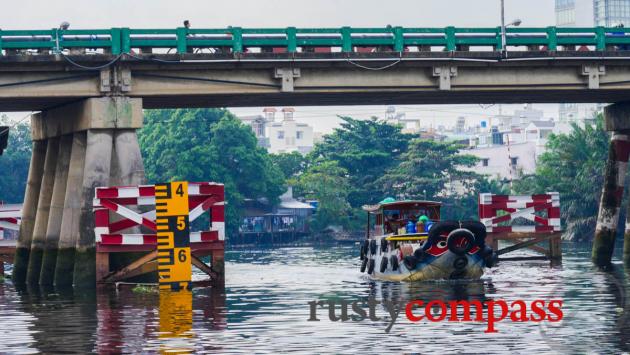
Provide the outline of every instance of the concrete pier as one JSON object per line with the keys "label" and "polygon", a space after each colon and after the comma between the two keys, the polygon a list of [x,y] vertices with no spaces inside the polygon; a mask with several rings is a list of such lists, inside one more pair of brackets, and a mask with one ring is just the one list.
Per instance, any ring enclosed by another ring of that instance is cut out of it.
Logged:
{"label": "concrete pier", "polygon": [[[606,107],[604,113],[606,129],[613,132],[611,138],[605,172],[604,181],[592,251],[592,259],[595,264],[602,267],[610,265],[616,237],[628,163],[630,152],[630,116],[630,104],[614,104]],[[628,247],[630,235],[624,241],[624,250]]]}
{"label": "concrete pier", "polygon": [[32,153],[24,199],[22,218],[16,249],[13,273],[13,282],[17,284],[25,284],[29,260],[30,250],[38,203],[45,159],[47,142],[44,140],[34,140],[33,143]]}
{"label": "concrete pier", "polygon": [[[135,186],[145,184],[145,175],[143,162],[136,132],[135,130],[117,130],[114,134],[114,141],[110,179],[110,185],[125,186]],[[146,254],[142,252],[133,252],[128,253],[113,253],[109,254],[109,260],[104,262],[96,260],[99,265],[105,265],[105,268],[120,269],[128,265],[135,260]],[[136,277],[136,281],[141,282],[157,282],[157,277],[153,272],[142,276]],[[141,227],[135,227],[127,231],[129,233],[141,233]],[[113,222],[121,218],[114,214],[110,214],[110,220]],[[132,210],[138,210],[132,207]]]}
{"label": "concrete pier", "polygon": [[16,283],[39,283],[43,285],[73,286],[87,288],[95,287],[95,238],[92,206],[95,187],[109,185],[113,172],[116,180],[129,185],[141,184],[144,179],[144,172],[135,130],[142,125],[142,100],[123,97],[101,97],[88,99],[41,112],[32,116],[33,153],[23,208],[23,217],[15,260],[14,278]]}
{"label": "concrete pier", "polygon": [[75,287],[88,287],[95,284],[96,276],[96,259],[94,225],[94,220],[92,208],[95,190],[96,187],[109,185],[110,170],[113,142],[113,132],[110,128],[105,130],[88,130],[87,135],[87,139],[81,197],[81,210],[79,218],[79,238],[77,241],[75,252],[75,265],[73,278]]}
{"label": "concrete pier", "polygon": [[67,184],[65,192],[59,243],[55,268],[54,283],[57,286],[72,286],[73,278],[75,251],[75,247],[79,238],[79,220],[81,205],[81,196],[83,176],[85,161],[86,132],[77,132],[72,135],[72,143],[71,154],[68,171]]}
{"label": "concrete pier", "polygon": [[54,275],[63,214],[65,194],[67,183],[68,172],[70,161],[73,137],[71,133],[61,137],[59,141],[59,151],[57,159],[57,164],[54,179],[53,193],[52,194],[44,247],[44,252],[42,257],[40,277],[39,281],[41,285],[52,285],[54,282]]}
{"label": "concrete pier", "polygon": [[52,195],[55,180],[55,176],[59,146],[59,138],[50,138],[47,142],[47,147],[38,203],[32,239],[27,275],[27,282],[33,284],[38,283],[41,270],[41,263],[44,249]]}

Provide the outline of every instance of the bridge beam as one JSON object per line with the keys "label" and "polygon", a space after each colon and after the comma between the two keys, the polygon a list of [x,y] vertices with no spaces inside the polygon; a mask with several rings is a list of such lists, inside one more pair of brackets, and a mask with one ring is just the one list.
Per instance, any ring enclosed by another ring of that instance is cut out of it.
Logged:
{"label": "bridge beam", "polygon": [[[144,182],[144,172],[136,132],[142,125],[142,100],[123,97],[101,97],[88,99],[42,112],[32,116],[32,136],[34,143],[34,151],[30,169],[23,213],[27,222],[21,229],[16,260],[16,268],[21,281],[39,282],[45,284],[67,285],[71,283],[78,287],[95,287],[95,238],[92,206],[95,187],[109,185],[110,179],[137,184]],[[24,265],[28,265],[26,274]]]}
{"label": "bridge beam", "polygon": [[[604,181],[592,250],[592,259],[595,264],[602,267],[610,266],[617,231],[628,163],[630,155],[630,103],[612,104],[604,109],[604,114],[606,129],[612,132],[605,172]],[[624,233],[624,260],[630,261],[630,233]]]}

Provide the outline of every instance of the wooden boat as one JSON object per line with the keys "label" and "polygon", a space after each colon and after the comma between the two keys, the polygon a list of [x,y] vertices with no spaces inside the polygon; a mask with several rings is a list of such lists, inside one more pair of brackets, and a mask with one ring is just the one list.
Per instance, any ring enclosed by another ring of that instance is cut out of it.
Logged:
{"label": "wooden boat", "polygon": [[375,279],[394,281],[413,281],[455,279],[479,279],[483,274],[484,268],[493,266],[496,260],[496,255],[492,249],[485,245],[486,228],[482,223],[475,221],[440,221],[441,203],[433,201],[413,200],[398,201],[388,198],[375,205],[362,206],[367,213],[366,239],[361,245],[361,272],[366,272]]}

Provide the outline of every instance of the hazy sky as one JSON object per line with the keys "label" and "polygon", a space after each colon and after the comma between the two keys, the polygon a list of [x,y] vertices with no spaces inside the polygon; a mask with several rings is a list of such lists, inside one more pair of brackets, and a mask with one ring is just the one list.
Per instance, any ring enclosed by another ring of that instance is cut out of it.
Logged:
{"label": "hazy sky", "polygon": [[[56,27],[61,21],[68,21],[72,28],[106,28],[110,27],[169,28],[180,26],[184,19],[190,20],[192,26],[210,28],[231,26],[252,27],[326,27],[357,26],[372,27],[394,25],[421,27],[466,26],[497,26],[500,22],[500,0],[494,0],[271,0],[231,0],[227,1],[201,0],[24,0],[18,1],[0,0],[3,10],[0,16],[0,29],[40,29]],[[355,106],[343,108],[333,107],[297,108],[296,119],[312,124],[318,131],[329,131],[338,123],[334,116],[338,113],[366,117],[383,114],[385,107]],[[555,24],[554,0],[506,0],[506,21],[520,17],[524,26],[546,26]],[[474,105],[454,106],[404,106],[408,116],[450,124],[453,118],[463,114],[473,121],[489,114],[497,113],[498,105],[487,109]],[[557,105],[536,105],[551,117],[557,116]],[[233,110],[238,114],[259,113],[260,108],[240,108]],[[503,105],[503,111],[508,113],[520,105]],[[24,116],[18,113],[10,115],[14,118]]]}

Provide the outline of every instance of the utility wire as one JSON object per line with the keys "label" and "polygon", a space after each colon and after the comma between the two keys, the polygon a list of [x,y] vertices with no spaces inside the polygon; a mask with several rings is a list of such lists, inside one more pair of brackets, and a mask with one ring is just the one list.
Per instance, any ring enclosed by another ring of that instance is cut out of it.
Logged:
{"label": "utility wire", "polygon": [[68,56],[62,53],[61,52],[62,57],[72,65],[85,70],[100,70],[108,67],[112,65],[118,61],[123,55],[122,53],[115,57],[114,59],[107,63],[99,66],[91,67],[85,66],[78,63],[73,60]]}
{"label": "utility wire", "polygon": [[0,132],[0,136],[7,132],[11,129],[16,127],[16,126],[27,118],[29,118],[34,112],[35,111],[31,111],[31,112],[16,122],[12,125],[6,128],[5,130],[1,131]]}

